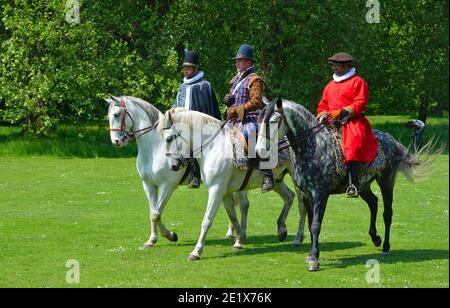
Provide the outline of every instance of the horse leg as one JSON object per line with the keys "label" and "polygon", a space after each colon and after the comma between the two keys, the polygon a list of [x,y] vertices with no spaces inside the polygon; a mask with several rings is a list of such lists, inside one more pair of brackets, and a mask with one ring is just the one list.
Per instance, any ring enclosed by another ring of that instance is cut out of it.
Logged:
{"label": "horse leg", "polygon": [[[233,237],[234,229],[233,224],[229,220],[227,232],[225,236],[225,239],[232,239]],[[234,207],[234,204],[233,205]]]}
{"label": "horse leg", "polygon": [[378,208],[378,199],[375,194],[371,191],[370,186],[368,189],[360,192],[360,195],[363,200],[368,204],[370,211],[371,216],[370,221],[370,225],[369,234],[371,238],[373,243],[376,247],[380,246],[382,242],[381,237],[377,234],[376,223]]}
{"label": "horse leg", "polygon": [[382,193],[384,208],[383,216],[384,220],[385,228],[385,237],[384,239],[382,255],[388,255],[390,251],[390,227],[391,229],[393,210],[392,211],[393,196],[393,192],[395,181],[395,173],[393,173],[376,180],[380,188]]}
{"label": "horse leg", "polygon": [[158,198],[156,206],[156,211],[152,215],[152,219],[158,226],[160,230],[162,236],[173,242],[177,242],[178,238],[177,234],[168,230],[163,223],[161,217],[163,211],[176,187],[172,185],[164,185],[159,188]]}
{"label": "horse leg", "polygon": [[295,187],[297,195],[299,212],[299,224],[297,233],[296,237],[292,243],[292,245],[296,246],[300,246],[303,242],[304,238],[304,229],[306,217],[306,203],[308,202],[306,198],[305,198],[297,187]]}
{"label": "horse leg", "polygon": [[322,191],[318,190],[314,193],[313,198],[314,205],[313,212],[313,220],[311,226],[312,240],[312,244],[308,262],[308,271],[317,271],[319,268],[319,257],[320,253],[319,244],[319,237],[321,229],[321,224],[325,213],[328,195]]}
{"label": "horse leg", "polygon": [[246,231],[247,225],[248,211],[250,203],[248,199],[248,196],[246,191],[241,191],[236,193],[241,215],[241,221],[240,226],[242,239],[245,240],[247,232]]}
{"label": "horse leg", "polygon": [[228,215],[230,221],[233,225],[236,231],[237,237],[236,235],[236,240],[233,246],[234,249],[238,249],[242,248],[244,239],[244,236],[241,228],[238,221],[232,198],[233,198],[232,194],[227,194],[229,195],[224,196],[223,202]]}
{"label": "horse leg", "polygon": [[288,234],[285,222],[286,222],[287,217],[295,196],[294,192],[285,184],[283,180],[277,181],[276,180],[273,190],[283,199],[284,203],[282,210],[279,216],[277,221],[278,237],[279,241],[281,242],[285,240]]}
{"label": "horse leg", "polygon": [[[216,185],[209,188],[208,199],[208,204],[204,216],[201,227],[201,232],[197,243],[194,249],[188,257],[188,261],[200,260],[201,254],[204,248],[206,236],[209,229],[217,212],[218,207],[223,199],[223,194],[224,196],[223,190],[220,185]],[[235,230],[239,233],[240,233],[240,230]]]}
{"label": "horse leg", "polygon": [[143,187],[147,197],[149,204],[150,232],[150,236],[148,241],[144,243],[144,247],[146,248],[154,246],[156,243],[158,238],[157,235],[157,225],[152,218],[153,217],[156,210],[155,204],[157,187],[144,181],[143,182]]}

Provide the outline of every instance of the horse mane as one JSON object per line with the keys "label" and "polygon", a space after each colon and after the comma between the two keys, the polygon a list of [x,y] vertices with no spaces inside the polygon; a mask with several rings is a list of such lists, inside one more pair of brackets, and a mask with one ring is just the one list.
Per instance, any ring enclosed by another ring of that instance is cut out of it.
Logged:
{"label": "horse mane", "polygon": [[155,107],[151,104],[146,101],[139,98],[134,97],[130,96],[126,96],[125,98],[139,107],[144,111],[147,113],[148,117],[154,121],[158,120],[160,116],[160,111]]}
{"label": "horse mane", "polygon": [[217,128],[221,128],[221,122],[215,118],[206,114],[196,111],[178,111],[176,112],[167,111],[163,119],[161,119],[157,129],[161,132],[163,130],[168,127],[169,116],[169,112],[170,112],[170,116],[172,120],[172,124],[181,123],[185,124],[191,128],[193,127],[194,123],[198,126],[203,127],[207,125]]}
{"label": "horse mane", "polygon": [[[313,123],[317,122],[317,120],[313,114],[307,109],[303,106],[302,105],[292,101],[286,100],[283,99],[283,108],[287,107],[295,112],[307,122]],[[274,100],[270,103],[264,108],[259,116],[260,121],[265,118],[268,119],[271,117],[275,110],[277,100]]]}

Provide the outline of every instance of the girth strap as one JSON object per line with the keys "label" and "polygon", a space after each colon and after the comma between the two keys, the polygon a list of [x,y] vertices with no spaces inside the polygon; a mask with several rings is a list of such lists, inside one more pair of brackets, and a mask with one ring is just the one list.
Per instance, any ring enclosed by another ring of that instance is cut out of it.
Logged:
{"label": "girth strap", "polygon": [[254,168],[253,166],[250,166],[247,171],[246,175],[242,184],[240,188],[239,187],[239,191],[243,191],[247,186],[250,178],[253,172]]}

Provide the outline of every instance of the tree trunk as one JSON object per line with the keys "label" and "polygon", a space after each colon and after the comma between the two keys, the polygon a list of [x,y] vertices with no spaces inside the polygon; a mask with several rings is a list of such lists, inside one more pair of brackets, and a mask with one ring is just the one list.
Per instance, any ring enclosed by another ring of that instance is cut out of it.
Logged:
{"label": "tree trunk", "polygon": [[425,95],[421,95],[420,98],[420,103],[418,115],[418,119],[426,123],[426,119],[427,119],[430,102],[429,98]]}

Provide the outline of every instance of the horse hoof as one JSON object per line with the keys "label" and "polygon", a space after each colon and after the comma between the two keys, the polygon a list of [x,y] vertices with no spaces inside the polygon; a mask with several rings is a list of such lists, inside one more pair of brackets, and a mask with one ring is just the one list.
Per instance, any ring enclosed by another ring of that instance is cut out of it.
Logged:
{"label": "horse hoof", "polygon": [[234,238],[233,234],[226,234],[225,239],[229,239],[227,240],[232,239]]}
{"label": "horse hoof", "polygon": [[312,257],[311,256],[307,256],[305,260],[308,265],[312,260]]}
{"label": "horse hoof", "polygon": [[144,243],[144,248],[147,249],[153,247],[155,246],[153,245],[155,245],[157,241],[155,240],[150,240]]}
{"label": "horse hoof", "polygon": [[389,256],[390,252],[388,251],[384,251],[380,254],[383,256]]}
{"label": "horse hoof", "polygon": [[194,255],[189,255],[188,259],[186,260],[191,261],[197,261],[201,259],[200,256]]}
{"label": "horse hoof", "polygon": [[287,231],[283,231],[283,232],[278,234],[278,236],[279,242],[283,242],[287,237],[288,233]]}
{"label": "horse hoof", "polygon": [[176,233],[174,232],[172,232],[172,236],[170,240],[170,241],[175,242],[179,241],[178,240],[178,237]]}
{"label": "horse hoof", "polygon": [[309,263],[308,261],[308,271],[310,272],[314,272],[319,270],[319,264],[318,260],[315,260],[311,259]]}
{"label": "horse hoof", "polygon": [[380,247],[382,243],[382,240],[380,236],[376,236],[375,241],[374,239],[373,243],[375,246],[376,247]]}
{"label": "horse hoof", "polygon": [[292,246],[297,247],[301,246],[301,241],[299,240],[295,240],[292,242]]}
{"label": "horse hoof", "polygon": [[243,245],[241,244],[234,244],[233,247],[232,246],[234,252],[239,251],[239,250],[243,249]]}

